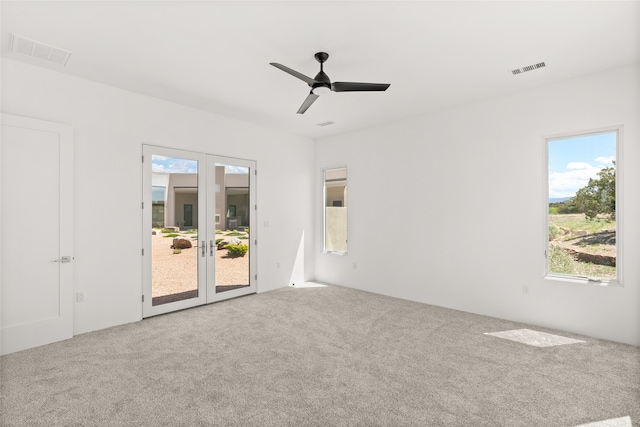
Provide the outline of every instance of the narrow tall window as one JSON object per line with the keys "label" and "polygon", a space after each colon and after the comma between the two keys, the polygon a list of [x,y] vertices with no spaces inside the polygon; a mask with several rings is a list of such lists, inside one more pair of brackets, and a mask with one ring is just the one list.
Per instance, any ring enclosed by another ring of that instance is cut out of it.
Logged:
{"label": "narrow tall window", "polygon": [[347,167],[331,169],[324,170],[324,251],[334,253],[343,254],[347,252]]}
{"label": "narrow tall window", "polygon": [[547,276],[565,277],[599,283],[606,283],[619,281],[617,257],[619,243],[618,196],[619,164],[617,156],[619,140],[618,129],[589,134],[546,139],[548,156],[547,231],[548,235],[547,252]]}

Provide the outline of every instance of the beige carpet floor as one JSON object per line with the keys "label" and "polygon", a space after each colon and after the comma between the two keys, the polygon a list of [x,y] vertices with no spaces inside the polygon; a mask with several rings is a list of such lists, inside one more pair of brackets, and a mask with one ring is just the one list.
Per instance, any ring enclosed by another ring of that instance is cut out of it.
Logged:
{"label": "beige carpet floor", "polygon": [[[570,427],[610,419],[630,419],[634,426],[640,426],[640,348],[333,286],[302,288],[285,288],[152,318],[75,337],[70,340],[0,357],[0,426],[494,426]],[[521,329],[534,330],[585,342],[540,347],[484,334]]]}

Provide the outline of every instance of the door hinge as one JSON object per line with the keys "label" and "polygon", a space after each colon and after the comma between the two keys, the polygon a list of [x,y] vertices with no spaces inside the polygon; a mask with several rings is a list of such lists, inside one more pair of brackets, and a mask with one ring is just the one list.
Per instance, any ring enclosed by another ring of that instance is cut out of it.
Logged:
{"label": "door hinge", "polygon": [[254,172],[255,176],[257,176],[257,169],[255,169]]}
{"label": "door hinge", "polygon": [[144,202],[141,203],[142,209],[144,209]]}
{"label": "door hinge", "polygon": [[254,276],[255,278],[256,281],[258,277],[257,278],[257,274]]}
{"label": "door hinge", "polygon": [[258,204],[254,205],[254,210],[257,210],[257,205]]}
{"label": "door hinge", "polygon": [[142,256],[144,256],[144,247],[141,251]]}
{"label": "door hinge", "polygon": [[144,295],[142,295],[142,302],[144,302]]}
{"label": "door hinge", "polygon": [[144,163],[144,155],[142,155],[142,163]]}
{"label": "door hinge", "polygon": [[254,243],[257,247],[257,238],[254,242]]}

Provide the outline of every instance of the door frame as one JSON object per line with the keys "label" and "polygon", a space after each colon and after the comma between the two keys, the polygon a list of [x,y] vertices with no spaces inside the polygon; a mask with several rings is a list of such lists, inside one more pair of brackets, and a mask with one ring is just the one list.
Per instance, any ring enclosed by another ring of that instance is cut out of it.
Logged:
{"label": "door frame", "polygon": [[[257,248],[256,161],[233,158],[205,153],[146,144],[142,144],[142,171],[143,175],[142,208],[142,317],[144,318],[246,295],[257,292]],[[197,208],[198,228],[198,260],[205,258],[206,262],[198,262],[198,297],[154,306],[152,304],[152,265],[151,258],[152,200],[152,155],[165,155],[171,157],[184,158],[198,161],[198,203]],[[249,167],[249,205],[250,209],[249,222],[250,233],[249,250],[249,286],[218,293],[215,288],[215,238],[215,193],[218,186],[215,180],[215,164]],[[202,253],[207,255],[202,257]]]}

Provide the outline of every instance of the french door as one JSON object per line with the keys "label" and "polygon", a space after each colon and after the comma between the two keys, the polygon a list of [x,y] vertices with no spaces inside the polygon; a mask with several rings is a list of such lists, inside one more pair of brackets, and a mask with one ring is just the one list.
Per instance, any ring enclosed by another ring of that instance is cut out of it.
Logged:
{"label": "french door", "polygon": [[255,162],[181,150],[143,145],[143,318],[256,292],[255,201]]}

